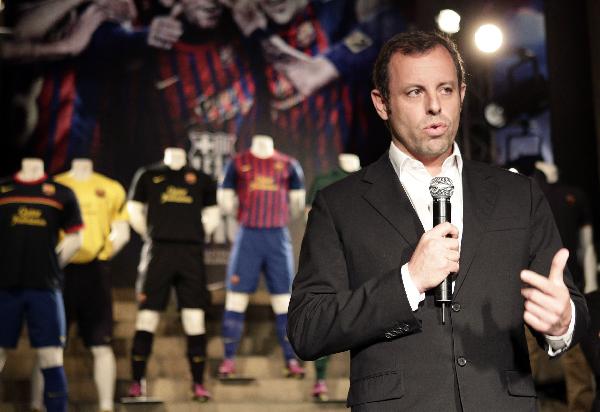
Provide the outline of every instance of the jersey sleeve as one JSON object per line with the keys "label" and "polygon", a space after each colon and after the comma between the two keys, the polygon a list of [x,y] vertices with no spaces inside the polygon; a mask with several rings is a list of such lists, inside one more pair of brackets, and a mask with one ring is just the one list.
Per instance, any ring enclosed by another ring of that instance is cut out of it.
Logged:
{"label": "jersey sleeve", "polygon": [[237,175],[235,168],[235,163],[233,159],[230,159],[225,166],[223,175],[223,179],[220,185],[220,188],[231,189],[236,189]]}
{"label": "jersey sleeve", "polygon": [[83,222],[78,201],[74,193],[71,189],[64,187],[64,193],[63,211],[60,224],[61,228],[66,234],[75,233],[83,228]]}
{"label": "jersey sleeve", "polygon": [[217,185],[215,180],[209,175],[205,175],[205,181],[203,189],[203,207],[213,206],[217,204],[217,200],[216,195]]}
{"label": "jersey sleeve", "polygon": [[304,176],[303,171],[298,160],[292,159],[289,166],[289,173],[290,177],[289,182],[289,189],[292,190],[305,189]]}
{"label": "jersey sleeve", "polygon": [[113,185],[113,192],[111,221],[128,221],[128,214],[126,208],[126,194],[124,189],[121,184],[115,181]]}
{"label": "jersey sleeve", "polygon": [[142,168],[137,171],[133,178],[132,183],[129,190],[128,199],[129,200],[135,201],[143,203],[148,203],[148,194],[146,188],[146,171]]}

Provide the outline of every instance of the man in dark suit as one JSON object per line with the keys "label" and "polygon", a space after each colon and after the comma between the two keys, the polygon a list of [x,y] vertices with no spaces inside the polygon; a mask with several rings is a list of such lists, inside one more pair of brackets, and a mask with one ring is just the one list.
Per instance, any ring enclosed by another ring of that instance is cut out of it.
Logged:
{"label": "man in dark suit", "polygon": [[[389,152],[373,164],[318,193],[310,214],[289,310],[288,335],[298,355],[306,360],[345,350],[351,350],[350,389],[347,402],[353,411],[535,411],[536,395],[530,369],[524,329],[525,323],[551,357],[564,351],[580,339],[589,321],[584,299],[565,268],[568,252],[562,248],[550,209],[538,187],[530,178],[464,159],[455,141],[465,89],[462,61],[453,41],[437,33],[414,32],[396,35],[381,50],[374,69],[372,99],[379,116],[385,121],[393,137]],[[452,199],[452,222],[432,227],[430,179],[435,176],[450,177],[455,184]],[[433,289],[452,272],[453,299],[443,324],[440,306],[434,302]]]}

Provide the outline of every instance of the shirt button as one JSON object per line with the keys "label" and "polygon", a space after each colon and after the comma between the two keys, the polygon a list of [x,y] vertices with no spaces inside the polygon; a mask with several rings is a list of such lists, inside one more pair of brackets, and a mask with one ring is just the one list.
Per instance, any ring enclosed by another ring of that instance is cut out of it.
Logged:
{"label": "shirt button", "polygon": [[461,309],[461,305],[458,303],[453,303],[451,306],[452,310],[455,312],[459,312]]}
{"label": "shirt button", "polygon": [[391,333],[387,332],[386,332],[384,336],[388,339],[391,339],[393,336]]}
{"label": "shirt button", "polygon": [[464,367],[467,363],[467,362],[466,358],[462,357],[463,356],[457,358],[457,362],[459,366]]}
{"label": "shirt button", "polygon": [[410,326],[408,324],[404,324],[402,327],[403,331],[405,332],[409,332],[410,330]]}

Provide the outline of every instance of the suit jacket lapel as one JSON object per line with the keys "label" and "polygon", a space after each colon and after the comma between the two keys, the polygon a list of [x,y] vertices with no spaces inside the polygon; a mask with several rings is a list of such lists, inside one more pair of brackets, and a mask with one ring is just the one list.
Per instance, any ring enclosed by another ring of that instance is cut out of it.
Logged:
{"label": "suit jacket lapel", "polygon": [[421,223],[390,162],[387,151],[379,160],[367,168],[363,180],[366,182],[371,183],[363,195],[367,202],[379,212],[399,233],[412,248],[414,249],[424,231]]}
{"label": "suit jacket lapel", "polygon": [[463,187],[463,233],[461,245],[460,266],[456,281],[454,292],[454,297],[458,294],[463,283],[469,272],[470,266],[481,242],[481,239],[486,229],[489,216],[493,209],[496,200],[497,186],[491,177],[475,164],[465,160],[463,168],[463,175],[462,179]]}

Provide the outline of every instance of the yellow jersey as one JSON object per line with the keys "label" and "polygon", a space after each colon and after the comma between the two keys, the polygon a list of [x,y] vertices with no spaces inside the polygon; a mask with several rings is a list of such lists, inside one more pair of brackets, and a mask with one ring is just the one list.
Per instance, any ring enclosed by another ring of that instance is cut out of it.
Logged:
{"label": "yellow jersey", "polygon": [[128,216],[125,208],[126,196],[125,191],[120,183],[101,174],[95,172],[86,180],[75,179],[69,171],[53,177],[56,181],[72,189],[79,203],[84,224],[83,235],[83,245],[70,261],[70,263],[88,263],[95,259],[108,260],[112,255],[112,245],[109,239],[112,223],[118,221],[127,221]]}

